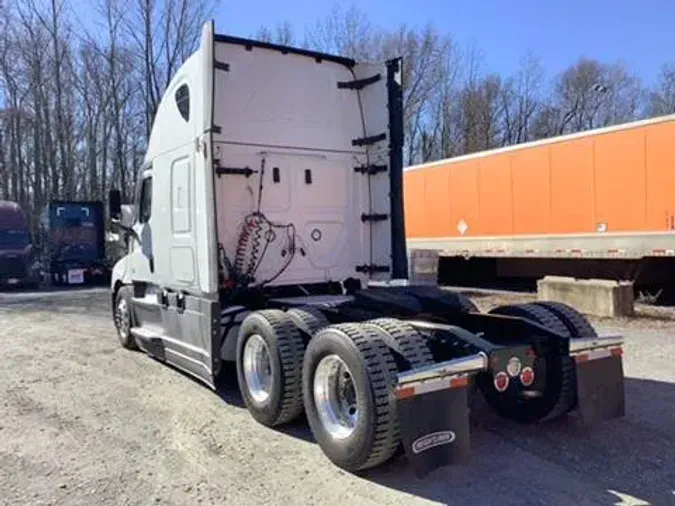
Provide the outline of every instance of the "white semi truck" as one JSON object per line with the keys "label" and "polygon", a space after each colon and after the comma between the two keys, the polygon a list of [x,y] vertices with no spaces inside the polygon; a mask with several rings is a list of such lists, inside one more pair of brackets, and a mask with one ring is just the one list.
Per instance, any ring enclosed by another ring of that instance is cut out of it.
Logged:
{"label": "white semi truck", "polygon": [[185,62],[172,79],[158,109],[136,193],[133,224],[121,221],[119,191],[110,192],[110,216],[117,229],[129,237],[129,251],[114,267],[111,286],[112,311],[121,345],[139,349],[192,375],[212,387],[227,361],[236,365],[239,388],[250,414],[263,425],[278,426],[292,421],[305,412],[316,441],[331,461],[350,472],[376,466],[402,451],[420,477],[437,467],[465,460],[469,450],[468,392],[480,392],[501,415],[524,423],[554,418],[576,410],[587,424],[623,415],[624,407],[621,337],[600,337],[580,314],[562,304],[540,303],[504,306],[484,314],[460,294],[408,283],[402,197],[402,121],[401,60],[367,64],[332,55],[215,34],[212,23],[205,24],[199,49]]}

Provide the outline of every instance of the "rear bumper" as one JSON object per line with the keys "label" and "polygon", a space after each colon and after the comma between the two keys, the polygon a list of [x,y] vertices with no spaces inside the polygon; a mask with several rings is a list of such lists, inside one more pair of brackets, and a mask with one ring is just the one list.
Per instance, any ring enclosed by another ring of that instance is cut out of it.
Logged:
{"label": "rear bumper", "polygon": [[[472,355],[401,373],[395,391],[403,444],[408,458],[416,474],[422,476],[439,467],[466,462],[470,453],[470,442],[468,396],[468,388],[472,377],[479,373],[491,372],[491,364],[496,357],[480,352]],[[577,399],[575,409],[584,425],[624,416],[624,389],[622,359],[623,339],[619,336],[570,339],[568,355],[575,360]],[[504,348],[499,355],[504,356]]]}

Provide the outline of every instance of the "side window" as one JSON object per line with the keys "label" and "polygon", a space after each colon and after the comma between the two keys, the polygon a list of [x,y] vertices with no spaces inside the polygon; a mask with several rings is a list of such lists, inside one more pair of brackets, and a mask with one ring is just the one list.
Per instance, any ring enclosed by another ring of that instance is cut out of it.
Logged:
{"label": "side window", "polygon": [[186,122],[190,121],[189,120],[190,112],[190,103],[189,88],[187,84],[183,84],[176,90],[175,95],[175,99],[177,107],[181,115]]}
{"label": "side window", "polygon": [[152,192],[152,178],[151,176],[144,179],[142,183],[141,193],[140,197],[139,214],[139,222],[144,223],[148,222],[151,216]]}

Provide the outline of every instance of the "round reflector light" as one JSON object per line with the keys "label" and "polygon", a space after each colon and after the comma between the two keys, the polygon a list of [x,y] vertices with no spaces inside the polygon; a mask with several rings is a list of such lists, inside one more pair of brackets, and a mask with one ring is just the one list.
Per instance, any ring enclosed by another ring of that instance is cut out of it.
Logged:
{"label": "round reflector light", "polygon": [[509,376],[504,372],[500,372],[495,375],[494,380],[494,386],[498,392],[504,392],[508,388],[509,382]]}
{"label": "round reflector light", "polygon": [[506,369],[510,377],[515,377],[520,374],[522,366],[521,362],[519,358],[514,356],[509,359]]}
{"label": "round reflector light", "polygon": [[520,379],[521,383],[525,386],[531,386],[534,381],[535,374],[534,373],[533,369],[530,367],[527,367],[523,368],[520,374]]}

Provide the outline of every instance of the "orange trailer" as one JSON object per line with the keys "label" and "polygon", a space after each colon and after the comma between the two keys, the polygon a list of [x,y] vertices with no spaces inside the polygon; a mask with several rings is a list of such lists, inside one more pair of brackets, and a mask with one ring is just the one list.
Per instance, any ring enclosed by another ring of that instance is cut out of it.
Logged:
{"label": "orange trailer", "polygon": [[499,258],[532,258],[639,259],[647,257],[675,257],[675,115],[671,115],[449,159],[408,167],[404,174],[405,227],[409,249],[430,249],[439,251],[441,256]]}

